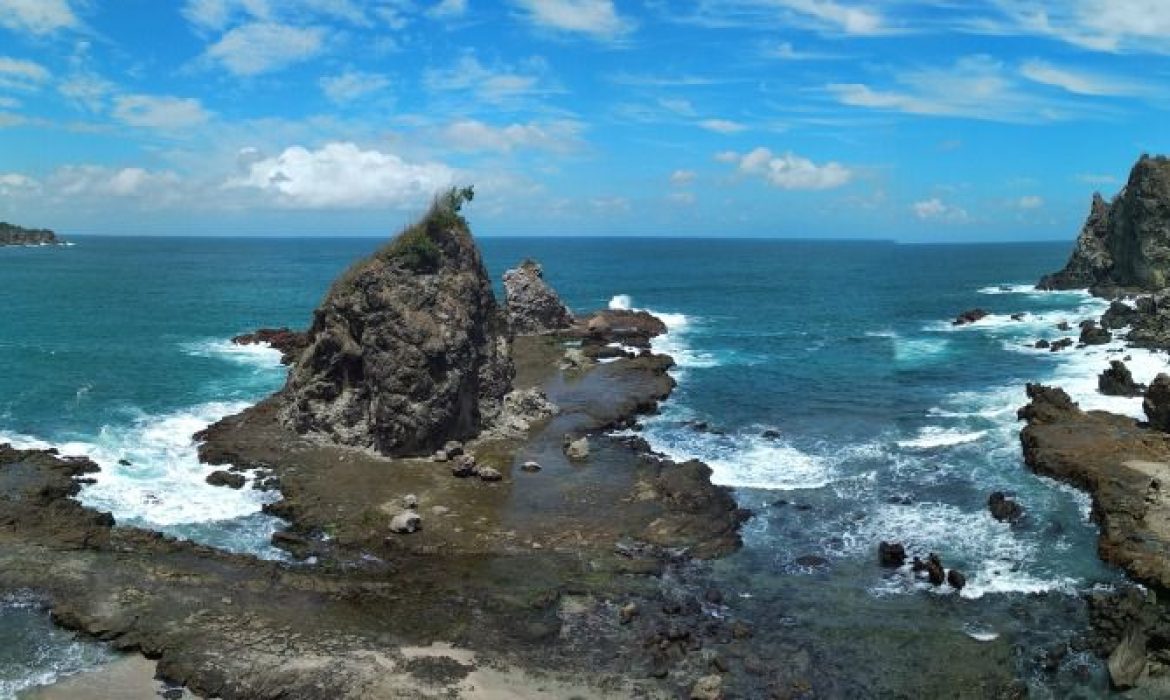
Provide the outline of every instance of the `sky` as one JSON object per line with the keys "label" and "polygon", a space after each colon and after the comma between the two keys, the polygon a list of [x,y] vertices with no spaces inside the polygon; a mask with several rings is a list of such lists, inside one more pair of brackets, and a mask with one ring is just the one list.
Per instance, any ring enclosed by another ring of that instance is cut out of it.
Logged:
{"label": "sky", "polygon": [[597,235],[836,238],[877,238],[927,242],[1072,239],[1086,215],[1093,191],[1116,195],[1139,154],[1170,152],[1170,2],[1162,0],[304,0],[0,0],[0,220],[72,234],[161,235],[387,236],[417,216],[437,190],[471,183],[477,196],[467,213],[478,235]]}

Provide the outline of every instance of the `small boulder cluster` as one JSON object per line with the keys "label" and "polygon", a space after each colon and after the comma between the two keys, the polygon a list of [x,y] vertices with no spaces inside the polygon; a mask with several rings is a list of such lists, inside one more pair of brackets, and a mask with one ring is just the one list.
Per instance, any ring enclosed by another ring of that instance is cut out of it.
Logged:
{"label": "small boulder cluster", "polygon": [[451,462],[451,471],[453,476],[457,478],[468,478],[477,477],[484,482],[497,482],[503,479],[502,472],[492,467],[478,464],[474,455],[465,451],[463,445],[456,441],[451,441],[446,444],[431,457],[434,462]]}
{"label": "small boulder cluster", "polygon": [[[935,586],[941,586],[945,582],[957,591],[961,590],[966,584],[966,576],[956,569],[945,570],[940,558],[934,553],[930,553],[925,561],[916,556],[911,559],[911,571],[917,575],[925,575],[931,584]],[[907,556],[904,546],[899,543],[891,543],[883,541],[878,545],[879,561],[882,566],[888,568],[900,568],[905,564]]]}

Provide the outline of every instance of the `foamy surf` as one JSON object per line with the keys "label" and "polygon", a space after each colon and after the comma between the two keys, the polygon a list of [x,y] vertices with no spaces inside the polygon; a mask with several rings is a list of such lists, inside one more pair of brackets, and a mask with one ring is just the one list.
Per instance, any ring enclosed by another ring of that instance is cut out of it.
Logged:
{"label": "foamy surf", "polygon": [[281,368],[282,353],[264,342],[244,345],[234,343],[229,340],[217,339],[208,339],[200,341],[182,344],[185,353],[192,356],[222,359],[238,364],[264,369],[277,369]]}
{"label": "foamy surf", "polygon": [[968,431],[960,429],[935,427],[923,427],[915,438],[896,441],[897,446],[908,449],[925,450],[954,446],[978,441],[988,433],[984,430]]}

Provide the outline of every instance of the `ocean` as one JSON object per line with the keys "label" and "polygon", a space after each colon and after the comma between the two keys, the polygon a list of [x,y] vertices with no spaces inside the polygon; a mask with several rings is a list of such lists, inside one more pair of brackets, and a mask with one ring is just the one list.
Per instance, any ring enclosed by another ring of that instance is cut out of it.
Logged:
{"label": "ocean", "polygon": [[[839,652],[841,673],[871,673],[853,658],[880,643],[890,623],[881,612],[931,605],[930,620],[981,640],[1008,636],[1030,646],[1086,624],[1078,594],[1123,580],[1098,561],[1087,496],[1027,471],[1021,460],[1016,416],[1028,381],[1056,382],[1085,406],[1140,416],[1140,400],[1097,396],[1096,375],[1123,352],[1118,344],[1056,353],[1033,349],[1035,340],[1064,337],[1055,324],[1098,316],[1106,306],[1083,293],[1034,292],[1032,282],[1063,264],[1070,244],[902,245],[885,242],[541,238],[480,241],[493,280],[527,256],[540,260],[550,281],[575,311],[611,306],[648,309],[666,319],[671,331],[656,346],[676,358],[679,387],[661,413],[646,420],[643,434],[655,448],[676,458],[702,458],[756,515],[745,527],[745,551],[715,566],[744,584],[743,596],[782,596],[791,603],[783,619],[822,649]],[[0,442],[49,447],[94,458],[104,469],[79,499],[113,513],[119,523],[143,526],[235,551],[279,558],[267,539],[280,522],[259,513],[267,494],[207,487],[190,435],[281,386],[284,373],[275,350],[232,346],[231,336],[265,326],[304,327],[332,279],[350,262],[379,246],[373,239],[213,239],[92,237],[67,248],[0,248]],[[27,591],[0,598],[0,698],[111,658],[103,647],[55,630]],[[936,589],[876,567],[878,541],[901,541],[914,553],[936,552],[968,577],[961,594]],[[1013,493],[1028,511],[1025,523],[1014,527],[990,518],[986,498],[996,489]],[[1090,698],[1106,691],[1100,665],[1085,657],[1063,661],[1083,668],[1078,690]],[[1162,355],[1126,350],[1137,381],[1147,381],[1166,364]],[[1063,675],[1029,678],[1039,696],[1062,696]],[[957,313],[977,306],[991,314],[970,327],[950,325]],[[1035,611],[1021,619],[1020,601]]]}

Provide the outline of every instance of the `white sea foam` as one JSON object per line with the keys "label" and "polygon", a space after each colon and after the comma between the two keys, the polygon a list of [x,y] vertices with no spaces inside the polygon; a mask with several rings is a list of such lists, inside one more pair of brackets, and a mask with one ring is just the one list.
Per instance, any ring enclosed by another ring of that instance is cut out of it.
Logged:
{"label": "white sea foam", "polygon": [[[670,355],[680,370],[717,367],[722,363],[712,354],[694,350],[687,341],[686,332],[693,327],[694,319],[682,313],[665,312],[647,309],[635,309],[631,296],[623,294],[614,296],[610,301],[608,307],[613,310],[644,310],[660,319],[667,328],[667,333],[652,339],[651,346],[654,352]],[[677,380],[682,376],[681,372],[676,371],[675,376]]]}
{"label": "white sea foam", "polygon": [[768,490],[792,490],[822,488],[833,481],[834,471],[827,459],[803,451],[784,441],[753,436],[723,436],[690,431],[677,431],[667,436],[652,428],[646,434],[654,449],[677,461],[699,459],[711,466],[713,482],[720,485]]}
{"label": "white sea foam", "polygon": [[215,358],[226,360],[237,364],[251,366],[260,369],[275,369],[281,367],[282,353],[267,343],[259,343],[243,345],[234,343],[229,340],[217,339],[209,339],[185,344],[182,349],[191,356]]}
{"label": "white sea foam", "polygon": [[930,426],[919,430],[917,437],[898,441],[897,446],[904,448],[922,450],[953,446],[977,441],[988,433],[984,430],[974,431],[966,431],[961,429]]}
{"label": "white sea foam", "polygon": [[895,360],[901,364],[916,364],[926,361],[941,359],[948,352],[949,341],[944,338],[927,338],[909,339],[895,338],[894,351]]}

